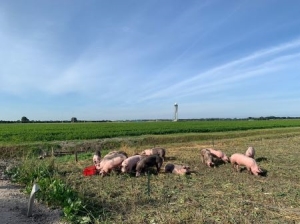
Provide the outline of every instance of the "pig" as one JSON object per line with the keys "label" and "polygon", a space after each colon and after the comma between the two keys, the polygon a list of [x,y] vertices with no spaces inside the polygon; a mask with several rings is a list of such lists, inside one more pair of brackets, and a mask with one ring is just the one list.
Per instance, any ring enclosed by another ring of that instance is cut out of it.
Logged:
{"label": "pig", "polygon": [[165,169],[165,173],[170,173],[177,174],[181,175],[190,174],[190,168],[189,166],[181,165],[177,165],[169,163],[167,165],[166,163]]}
{"label": "pig", "polygon": [[232,155],[231,154],[230,161],[234,169],[236,169],[236,171],[239,171],[239,166],[245,166],[249,173],[256,175],[256,176],[262,174],[263,172],[259,167],[255,160],[252,158],[240,153],[236,153]]}
{"label": "pig", "polygon": [[93,156],[93,163],[96,167],[97,171],[98,170],[100,169],[101,155],[101,154],[100,150],[97,150]]}
{"label": "pig", "polygon": [[140,155],[135,155],[130,157],[129,157],[122,162],[121,167],[122,165],[121,172],[124,173],[130,173],[135,171],[136,170],[136,166],[139,161],[141,160],[142,156]]}
{"label": "pig", "polygon": [[209,153],[211,152],[207,149],[202,149],[200,153],[201,157],[202,164],[203,163],[207,165],[207,166],[212,167],[215,165],[213,161],[213,157],[214,157],[212,153]]}
{"label": "pig", "polygon": [[120,168],[122,163],[127,157],[123,154],[119,154],[115,153],[117,154],[112,154],[108,156],[103,158],[100,163],[99,168],[99,175],[100,173],[103,177],[104,176],[109,173],[113,170],[116,170]]}
{"label": "pig", "polygon": [[254,159],[255,154],[255,150],[254,147],[250,147],[252,146],[248,147],[248,148],[245,153],[245,155]]}
{"label": "pig", "polygon": [[210,148],[207,149],[211,152],[209,153],[211,153],[222,160],[223,162],[228,163],[229,163],[229,159],[225,153],[220,150],[217,150]]}
{"label": "pig", "polygon": [[163,158],[164,160],[165,158],[166,150],[163,148],[153,148],[151,149],[147,149],[142,152],[141,155],[156,155],[156,154]]}
{"label": "pig", "polygon": [[118,155],[121,154],[125,156],[126,156],[126,159],[128,157],[127,153],[123,151],[112,151],[110,152],[102,158],[112,158],[116,156],[114,155]]}
{"label": "pig", "polygon": [[136,170],[136,174],[137,178],[142,172],[146,172],[149,168],[155,166],[157,170],[157,174],[158,174],[163,163],[163,158],[158,155],[149,155],[151,156],[146,156],[142,157],[142,159],[137,163]]}

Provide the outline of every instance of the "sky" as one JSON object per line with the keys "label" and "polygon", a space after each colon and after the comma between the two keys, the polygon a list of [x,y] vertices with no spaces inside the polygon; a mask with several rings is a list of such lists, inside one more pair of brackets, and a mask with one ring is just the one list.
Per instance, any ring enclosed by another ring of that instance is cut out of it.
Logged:
{"label": "sky", "polygon": [[300,116],[300,1],[264,0],[187,0],[43,0],[1,0],[0,8],[0,120],[20,120],[24,115],[30,120],[70,120],[72,116],[80,120],[126,120],[149,119],[174,119],[174,103],[178,104],[178,119],[215,118],[241,118],[267,116]]}

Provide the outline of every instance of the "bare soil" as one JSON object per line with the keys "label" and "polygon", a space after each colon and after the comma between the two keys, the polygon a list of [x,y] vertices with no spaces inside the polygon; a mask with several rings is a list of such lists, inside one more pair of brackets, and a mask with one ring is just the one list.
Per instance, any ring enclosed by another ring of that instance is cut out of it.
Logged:
{"label": "bare soil", "polygon": [[27,213],[29,198],[29,196],[21,192],[22,187],[18,185],[11,182],[4,173],[5,169],[9,165],[9,161],[0,161],[0,224],[13,224],[17,223],[19,224],[26,223],[55,224],[59,224],[66,223],[61,221],[61,211],[57,209],[54,210],[49,208],[46,206],[35,201],[32,211],[32,216],[27,218]]}

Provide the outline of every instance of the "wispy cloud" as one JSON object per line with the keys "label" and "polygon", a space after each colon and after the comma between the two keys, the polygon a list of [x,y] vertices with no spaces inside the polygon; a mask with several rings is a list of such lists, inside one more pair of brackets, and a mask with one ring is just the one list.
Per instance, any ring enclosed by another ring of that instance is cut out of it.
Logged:
{"label": "wispy cloud", "polygon": [[174,92],[178,97],[198,94],[204,91],[215,92],[222,90],[225,87],[230,89],[230,84],[236,83],[238,81],[268,74],[284,67],[286,67],[286,62],[299,58],[300,44],[300,39],[296,39],[296,40],[266,49],[261,50],[239,59],[234,60],[225,64],[216,67],[179,82],[168,87],[157,91],[149,95],[145,96],[141,99],[143,101],[174,96]]}

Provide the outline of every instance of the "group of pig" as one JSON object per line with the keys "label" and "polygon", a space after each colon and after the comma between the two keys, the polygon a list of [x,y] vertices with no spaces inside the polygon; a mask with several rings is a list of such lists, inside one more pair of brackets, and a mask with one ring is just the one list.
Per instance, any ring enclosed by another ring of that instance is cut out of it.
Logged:
{"label": "group of pig", "polygon": [[255,148],[251,146],[246,150],[245,154],[239,153],[235,153],[228,157],[225,153],[220,150],[216,150],[211,148],[206,148],[201,150],[201,159],[203,163],[210,167],[214,167],[222,163],[231,163],[233,168],[237,171],[241,170],[240,169],[240,165],[241,166],[247,167],[246,168],[250,174],[258,175],[262,175],[264,172],[258,165],[255,159],[254,160],[255,152]]}
{"label": "group of pig", "polygon": [[[109,153],[102,158],[101,159],[101,154],[99,150],[95,152],[93,158],[93,162],[96,167],[97,173],[103,176],[107,175],[109,173],[113,170],[119,170],[123,173],[131,173],[129,174],[135,173],[135,176],[139,176],[143,173],[147,172],[152,167],[156,168],[156,172],[159,173],[160,170],[165,159],[166,151],[164,148],[154,148],[150,149],[147,149],[138,154],[129,157],[125,152],[121,151],[113,151]],[[189,173],[190,168],[188,166],[178,165],[168,163],[165,167],[165,172],[167,173],[184,174]]]}
{"label": "group of pig", "polygon": [[[120,151],[113,151],[101,158],[101,154],[99,150],[94,154],[93,158],[93,162],[96,168],[98,174],[104,176],[108,174],[113,170],[118,170],[123,173],[135,174],[135,176],[139,176],[143,173],[147,172],[151,168],[156,169],[156,172],[159,173],[165,159],[166,154],[166,150],[163,148],[153,148],[151,149],[147,149],[138,154],[128,157],[127,153]],[[209,148],[202,149],[200,152],[201,161],[205,164],[210,167],[215,167],[223,163],[231,163],[233,167],[236,171],[240,171],[240,166],[245,166],[249,173],[256,175],[262,174],[263,172],[254,159],[255,153],[254,147],[249,147],[245,153],[246,154],[239,153],[235,153],[228,157],[225,153],[220,150]],[[170,173],[183,175],[191,173],[190,166],[167,163],[164,169],[165,173]]]}

